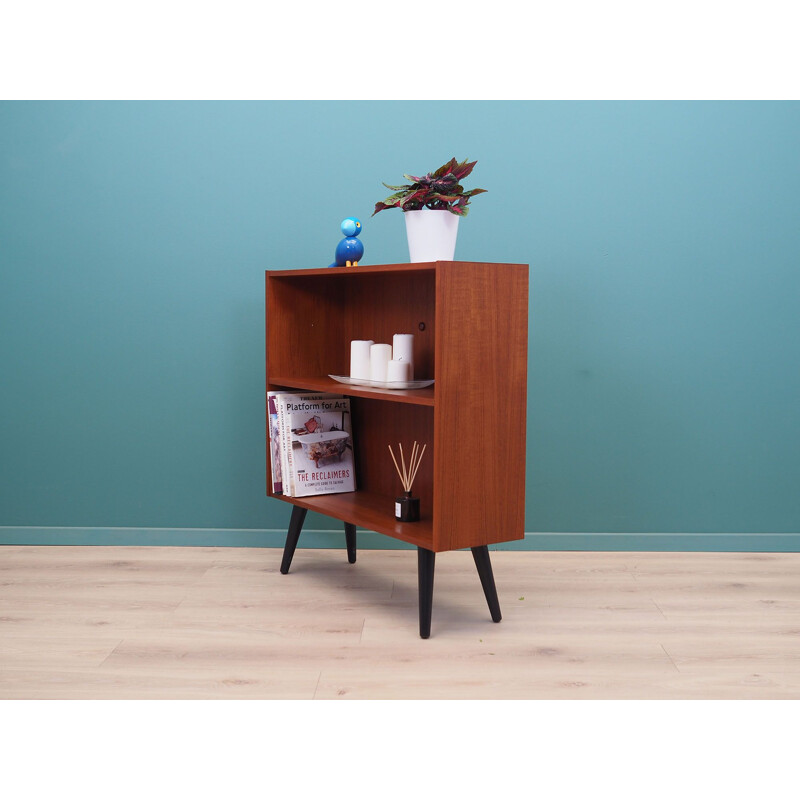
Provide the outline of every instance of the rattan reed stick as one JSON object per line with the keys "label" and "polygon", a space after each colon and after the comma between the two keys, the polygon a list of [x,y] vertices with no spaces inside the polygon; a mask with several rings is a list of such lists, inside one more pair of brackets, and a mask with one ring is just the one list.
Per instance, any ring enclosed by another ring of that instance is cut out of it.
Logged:
{"label": "rattan reed stick", "polygon": [[399,465],[390,444],[388,447],[397,472],[400,478],[403,487],[406,492],[410,493],[414,481],[427,445],[424,445],[420,451],[417,441],[413,445],[409,465],[405,463],[403,448],[401,443],[398,443],[401,457]]}
{"label": "rattan reed stick", "polygon": [[409,482],[409,491],[412,484],[416,476],[418,470],[427,445],[425,444],[422,448],[421,452],[418,453],[418,457]]}

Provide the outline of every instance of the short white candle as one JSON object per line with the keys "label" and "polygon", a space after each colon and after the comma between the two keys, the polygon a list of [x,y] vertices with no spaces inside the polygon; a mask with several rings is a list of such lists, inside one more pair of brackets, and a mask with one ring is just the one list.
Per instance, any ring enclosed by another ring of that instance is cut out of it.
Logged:
{"label": "short white candle", "polygon": [[392,351],[392,347],[387,344],[372,344],[370,348],[370,380],[374,381],[385,382],[387,378],[388,363],[391,359]]}
{"label": "short white candle", "polygon": [[393,339],[393,350],[392,359],[404,361],[410,363],[410,372],[407,380],[413,380],[414,376],[414,359],[413,350],[414,334],[394,334]]}
{"label": "short white candle", "polygon": [[399,359],[393,359],[388,362],[387,375],[387,382],[406,382],[411,380],[411,365],[408,361],[404,361]]}
{"label": "short white candle", "polygon": [[350,368],[350,377],[354,379],[369,380],[371,359],[370,354],[370,347],[375,343],[371,340],[352,340],[351,345]]}

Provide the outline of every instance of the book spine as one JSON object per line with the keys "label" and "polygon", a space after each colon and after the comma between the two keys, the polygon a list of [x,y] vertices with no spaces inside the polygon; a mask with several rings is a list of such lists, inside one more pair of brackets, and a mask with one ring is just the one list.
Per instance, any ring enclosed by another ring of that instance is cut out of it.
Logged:
{"label": "book spine", "polygon": [[277,396],[277,403],[278,421],[281,440],[281,446],[280,450],[283,482],[283,494],[287,496],[293,496],[291,474],[288,459],[288,453],[291,449],[291,435],[289,430],[287,436],[288,416],[284,396]]}
{"label": "book spine", "polygon": [[286,473],[289,485],[290,496],[296,496],[295,491],[296,484],[293,471],[294,467],[293,462],[293,446],[291,424],[291,414],[287,408],[284,415],[284,426],[282,430],[284,441],[284,448],[286,456],[287,471]]}
{"label": "book spine", "polygon": [[276,393],[270,391],[267,398],[268,416],[267,422],[268,424],[268,435],[272,483],[272,491],[275,495],[283,493],[282,479],[281,448],[281,440],[276,400]]}

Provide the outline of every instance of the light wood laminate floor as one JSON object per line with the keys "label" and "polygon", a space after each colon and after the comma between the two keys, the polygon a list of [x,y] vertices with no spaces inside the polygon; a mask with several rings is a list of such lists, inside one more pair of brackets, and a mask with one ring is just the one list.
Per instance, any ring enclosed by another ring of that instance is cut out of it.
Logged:
{"label": "light wood laminate floor", "polygon": [[431,639],[418,637],[416,552],[359,550],[357,564],[348,564],[344,550],[297,550],[289,575],[279,574],[281,550],[238,548],[0,546],[0,698],[60,698],[469,699],[777,699],[800,698],[800,554],[536,552],[492,551],[492,559],[504,621],[492,623],[470,552],[450,552],[437,555]]}

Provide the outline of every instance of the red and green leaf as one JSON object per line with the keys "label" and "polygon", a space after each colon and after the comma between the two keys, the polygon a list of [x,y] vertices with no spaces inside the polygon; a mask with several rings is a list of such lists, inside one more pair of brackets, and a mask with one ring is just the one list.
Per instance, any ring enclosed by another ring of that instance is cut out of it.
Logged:
{"label": "red and green leaf", "polygon": [[411,181],[410,185],[395,186],[383,183],[388,188],[395,192],[383,201],[376,204],[373,216],[380,211],[389,208],[400,208],[404,211],[425,206],[445,208],[458,216],[466,216],[469,210],[468,205],[471,197],[487,191],[483,189],[475,189],[465,192],[459,181],[471,173],[477,162],[465,160],[460,162],[453,158],[435,171],[420,177],[404,174],[404,178]]}

